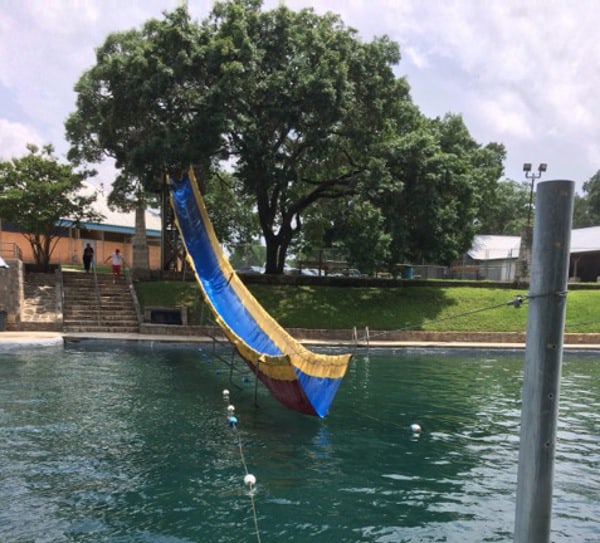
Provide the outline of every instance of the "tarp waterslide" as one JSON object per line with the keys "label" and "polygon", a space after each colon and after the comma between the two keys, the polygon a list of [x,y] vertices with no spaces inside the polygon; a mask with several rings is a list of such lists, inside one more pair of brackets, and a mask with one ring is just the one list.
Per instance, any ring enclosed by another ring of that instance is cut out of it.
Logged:
{"label": "tarp waterslide", "polygon": [[171,201],[175,214],[177,224],[187,252],[187,260],[193,269],[206,301],[210,307],[217,322],[242,357],[275,398],[287,407],[304,413],[322,417],[326,415],[347,368],[351,354],[327,355],[310,351],[294,338],[270,316],[249,291],[240,279],[221,250],[192,171],[178,180],[170,179]]}

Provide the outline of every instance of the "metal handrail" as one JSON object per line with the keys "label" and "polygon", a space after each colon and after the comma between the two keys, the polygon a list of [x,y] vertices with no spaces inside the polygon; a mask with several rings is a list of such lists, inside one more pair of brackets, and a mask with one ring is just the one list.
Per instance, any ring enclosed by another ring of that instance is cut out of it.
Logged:
{"label": "metal handrail", "polygon": [[96,264],[95,259],[92,259],[91,265],[93,272],[94,283],[96,303],[96,309],[97,323],[100,327],[102,318],[101,319],[102,312],[101,303],[101,299],[98,280]]}
{"label": "metal handrail", "polygon": [[133,301],[134,307],[136,314],[138,323],[138,327],[143,321],[143,317],[140,305],[133,282],[133,278],[128,267],[123,264],[123,273],[125,277]]}
{"label": "metal handrail", "polygon": [[17,259],[22,260],[22,252],[20,248],[16,243],[12,242],[0,242],[0,255],[4,255],[8,258],[13,258]]}

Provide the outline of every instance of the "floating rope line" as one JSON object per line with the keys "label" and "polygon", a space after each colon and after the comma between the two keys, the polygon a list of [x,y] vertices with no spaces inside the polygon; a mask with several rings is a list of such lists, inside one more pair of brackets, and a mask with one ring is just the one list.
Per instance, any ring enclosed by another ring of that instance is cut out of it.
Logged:
{"label": "floating rope line", "polygon": [[244,484],[249,488],[248,495],[250,499],[256,536],[258,543],[261,543],[256,506],[254,498],[255,494],[256,477],[249,472],[245,458],[241,437],[237,429],[238,420],[235,414],[235,407],[230,402],[230,394],[229,390],[225,389],[223,391],[223,398],[227,405],[227,420],[229,425],[233,430],[236,437],[241,461],[244,473]]}

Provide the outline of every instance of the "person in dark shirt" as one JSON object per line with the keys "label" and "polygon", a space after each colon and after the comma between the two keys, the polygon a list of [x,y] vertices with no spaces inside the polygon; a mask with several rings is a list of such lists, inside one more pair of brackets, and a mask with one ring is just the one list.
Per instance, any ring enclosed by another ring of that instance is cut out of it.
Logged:
{"label": "person in dark shirt", "polygon": [[89,273],[93,260],[94,254],[94,250],[88,242],[85,248],[84,247],[83,256],[83,260],[84,266],[86,273]]}

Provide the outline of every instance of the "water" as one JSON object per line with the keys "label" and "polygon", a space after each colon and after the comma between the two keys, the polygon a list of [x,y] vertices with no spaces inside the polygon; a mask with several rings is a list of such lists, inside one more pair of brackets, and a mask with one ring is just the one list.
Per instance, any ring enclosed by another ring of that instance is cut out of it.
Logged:
{"label": "water", "polygon": [[[60,349],[0,355],[0,541],[8,543],[113,542],[168,543],[209,542],[357,542],[508,542],[512,540],[518,452],[518,433],[523,354],[418,352],[400,351],[356,356],[334,402],[330,415],[323,420],[296,414],[280,406],[259,386],[259,409],[254,409],[254,383],[236,372],[232,386],[223,365],[203,359],[195,346],[128,347],[121,345],[84,343]],[[600,542],[600,355],[565,355],[556,464],[552,541]],[[237,430],[228,427],[221,390],[229,387],[239,420]],[[251,496],[243,483],[244,469],[239,451],[258,482],[253,496],[259,535],[255,531]],[[424,429],[417,438],[408,429],[414,421]]]}

